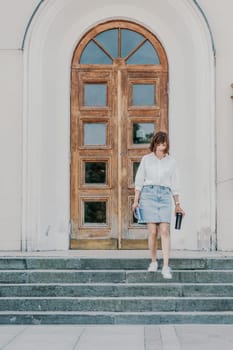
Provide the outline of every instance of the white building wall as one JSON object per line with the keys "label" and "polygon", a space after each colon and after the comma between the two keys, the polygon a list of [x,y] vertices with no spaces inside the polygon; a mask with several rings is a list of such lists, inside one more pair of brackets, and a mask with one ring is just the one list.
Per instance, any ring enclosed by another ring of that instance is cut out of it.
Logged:
{"label": "white building wall", "polygon": [[23,96],[23,54],[21,47],[26,27],[32,13],[39,0],[22,0],[18,1],[12,0],[1,0],[0,3],[0,159],[1,163],[0,174],[0,250],[21,250],[22,237],[21,236],[22,214],[22,141],[23,137],[22,120]]}
{"label": "white building wall", "polygon": [[[139,0],[119,2],[110,4],[108,0],[100,0],[93,11],[89,3],[79,3],[74,0],[69,1],[61,0],[57,2],[47,2],[43,4],[29,32],[25,47],[25,79],[27,83],[25,91],[25,99],[28,105],[24,117],[24,129],[28,130],[25,142],[24,182],[25,186],[23,194],[23,230],[25,241],[30,242],[30,249],[59,249],[66,247],[69,230],[69,115],[70,67],[72,55],[76,44],[87,30],[100,22],[115,18],[129,19],[145,25],[160,39],[167,53],[169,64],[169,118],[172,153],[178,161],[182,175],[182,202],[188,214],[184,220],[183,229],[179,234],[172,229],[172,245],[174,249],[197,249],[201,247],[200,242],[204,238],[208,247],[208,241],[215,233],[215,197],[213,147],[214,134],[213,53],[208,29],[199,11],[191,1],[181,0],[176,3],[162,0],[147,1],[147,7]],[[204,146],[207,158],[198,157]],[[199,141],[200,136],[204,140],[201,145]]]}
{"label": "white building wall", "polygon": [[23,96],[22,91],[22,78],[23,74],[22,69],[23,65],[22,60],[22,52],[15,50],[0,50],[0,140],[0,158],[1,162],[0,179],[0,250],[8,249],[15,250],[21,250],[21,219],[22,191],[21,187],[22,173],[22,100]]}
{"label": "white building wall", "polygon": [[233,250],[233,231],[232,226],[233,204],[233,101],[230,97],[233,93],[233,91],[230,85],[233,83],[233,47],[232,43],[233,33],[232,18],[233,8],[233,4],[232,0],[213,1],[209,0],[200,0],[199,2],[207,17],[212,30],[216,48],[216,140],[217,162],[217,226],[218,250]]}
{"label": "white building wall", "polygon": [[19,50],[21,49],[24,36],[26,28],[33,13],[37,5],[42,1],[38,0],[0,0],[0,49],[4,50],[8,49]]}
{"label": "white building wall", "polygon": [[[23,128],[23,66],[22,59],[24,54],[21,49],[25,31],[30,17],[40,1],[36,0],[21,0],[17,2],[13,0],[1,0],[0,5],[0,142],[1,175],[0,188],[0,229],[1,233],[0,242],[0,250],[21,250],[22,200]],[[231,220],[233,209],[233,140],[232,136],[233,126],[233,102],[230,98],[232,91],[230,85],[233,81],[233,47],[231,43],[233,35],[233,29],[231,15],[233,11],[233,4],[231,0],[198,0],[209,22],[213,34],[216,50],[216,139],[217,179],[217,227],[218,249],[225,250],[233,250],[233,243],[231,225]],[[41,208],[43,213],[42,226],[44,227],[43,234],[52,232],[51,236],[46,236],[43,241],[42,248],[51,247],[56,237],[56,230],[62,234],[66,225],[66,220],[62,216],[63,211],[62,207],[54,208],[54,201],[64,200],[58,188],[67,182],[67,174],[60,174],[55,181],[55,186],[51,190],[43,172],[41,179],[41,184],[44,195],[50,201],[48,209]],[[190,184],[189,177],[191,172],[191,177],[203,170],[201,169],[184,170],[184,184],[185,188],[184,205],[187,212],[186,230],[175,243],[176,249],[179,245],[183,248],[192,249],[198,248],[193,235],[187,244],[183,243],[187,240],[185,235],[189,235],[188,228],[194,220],[187,218],[193,216],[198,221],[203,220],[205,227],[205,215],[209,215],[210,202],[202,212],[202,219],[198,213],[199,201],[205,199],[205,193],[202,194],[203,198],[196,198],[196,192],[193,199],[186,190]],[[205,157],[206,150],[201,147],[202,139],[198,140],[186,134],[178,142],[172,141],[179,162],[186,162],[189,156],[194,157]],[[176,27],[177,41],[183,39],[182,29],[177,22],[179,17],[171,17],[170,25]],[[69,23],[69,10],[59,16],[60,30],[65,23]],[[60,214],[63,222],[57,224],[53,227],[49,226],[50,218]],[[142,4],[145,9],[162,3],[158,0],[148,0]],[[195,153],[193,147],[189,146],[189,154],[183,155],[181,151],[191,141],[199,151]],[[51,23],[50,39],[56,38],[57,25]],[[60,121],[55,139],[61,136],[64,120]],[[173,0],[170,4],[178,9],[181,2],[186,0]],[[43,165],[51,166],[49,153],[42,156],[47,158]],[[80,16],[80,10],[72,14],[72,24],[76,26],[74,18]],[[175,122],[171,120],[172,132],[176,135],[177,129]],[[202,127],[200,119],[197,124],[192,120],[193,125],[197,130]],[[54,160],[57,170],[62,170],[56,157]],[[48,0],[44,3],[57,3],[61,0]],[[53,55],[52,50],[47,57],[52,63]],[[58,95],[64,92],[57,85]],[[87,5],[86,9],[91,13],[93,8]],[[204,80],[204,72],[200,71],[200,78]],[[48,142],[48,138],[45,133],[43,141]],[[62,40],[62,48],[66,49],[66,44]],[[89,17],[98,21],[94,14]],[[48,190],[53,192],[55,196],[50,196]],[[71,35],[72,27],[66,34]],[[67,113],[67,105],[62,112]],[[61,250],[63,240],[58,245]],[[188,42],[186,37],[185,44],[188,48]],[[193,97],[189,93],[190,103]],[[192,227],[190,231],[195,231],[196,227]],[[150,15],[152,24],[153,11]],[[171,103],[175,103],[170,95]],[[77,41],[79,35],[84,33],[77,33]],[[46,44],[49,50],[49,40]],[[133,5],[134,1],[127,1]],[[82,1],[81,9],[85,5]],[[201,138],[205,136],[200,132]],[[160,39],[163,43],[163,38],[159,36]],[[68,212],[66,207],[65,217]],[[196,116],[199,110],[195,110]],[[51,177],[51,184],[54,184]],[[83,21],[83,31],[85,26]],[[60,64],[64,60],[60,59]]]}

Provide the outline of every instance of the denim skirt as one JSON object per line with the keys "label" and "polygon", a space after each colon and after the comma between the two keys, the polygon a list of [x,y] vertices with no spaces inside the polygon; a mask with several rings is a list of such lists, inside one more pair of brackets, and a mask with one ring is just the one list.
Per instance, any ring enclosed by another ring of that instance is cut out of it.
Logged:
{"label": "denim skirt", "polygon": [[140,212],[140,223],[171,223],[171,213],[172,199],[171,192],[169,187],[154,185],[147,185],[142,188],[140,196],[139,206]]}

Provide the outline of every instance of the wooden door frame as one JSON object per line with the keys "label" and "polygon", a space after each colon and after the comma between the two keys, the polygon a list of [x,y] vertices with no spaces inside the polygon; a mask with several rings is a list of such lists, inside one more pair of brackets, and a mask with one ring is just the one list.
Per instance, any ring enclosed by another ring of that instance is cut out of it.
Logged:
{"label": "wooden door frame", "polygon": [[[144,66],[139,68],[127,66],[122,72],[125,78],[123,78],[125,86],[122,87],[123,95],[127,96],[124,108],[126,109],[121,111],[125,116],[127,125],[127,139],[122,139],[122,143],[125,143],[123,154],[126,152],[125,161],[126,163],[124,168],[128,168],[127,178],[125,178],[125,182],[123,189],[127,191],[126,198],[123,199],[123,202],[127,201],[130,208],[130,196],[134,197],[134,186],[132,189],[129,184],[129,180],[132,176],[129,164],[130,160],[136,157],[140,158],[144,155],[149,152],[149,149],[142,145],[135,147],[130,139],[132,136],[132,126],[134,122],[153,122],[157,126],[156,131],[161,130],[168,131],[168,104],[167,85],[168,73],[162,71],[161,67],[157,67],[153,68]],[[132,97],[131,84],[135,83],[140,83],[145,84],[158,83],[159,89],[159,93],[156,92],[156,101],[158,102],[158,106],[152,107],[132,108],[132,101],[130,101]],[[147,238],[141,238],[145,236],[145,226],[139,225],[134,225],[130,224],[130,220],[128,220],[128,235],[131,236],[130,231],[135,231],[133,239],[123,237],[123,230],[119,238],[119,249],[148,249],[148,243]],[[158,243],[158,248],[161,248],[160,239]],[[143,113],[143,119],[140,117]],[[132,124],[131,127],[128,125]],[[126,229],[126,224],[124,225]]]}
{"label": "wooden door frame", "polygon": [[[81,65],[79,62],[82,52],[90,40],[98,34],[106,30],[115,28],[130,29],[144,35],[154,47],[158,54],[161,64],[152,66],[142,65],[137,65],[137,71],[146,72],[150,73],[152,69],[157,72],[165,76],[168,82],[168,64],[166,54],[164,49],[159,41],[152,33],[142,26],[132,22],[122,20],[124,21],[110,21],[103,23],[92,29],[81,39],[74,52],[72,63],[71,76],[82,70],[87,72],[87,71],[92,69],[92,65]],[[76,157],[74,157],[74,148],[76,148],[77,136],[73,129],[77,127],[77,115],[73,104],[74,94],[78,87],[73,85],[74,81],[71,77],[72,82],[71,96],[71,176],[70,202],[71,214],[71,224],[75,211],[79,210],[72,199],[74,195],[75,187],[78,183],[77,174],[75,175],[72,169],[78,166]],[[129,242],[121,242],[121,232],[118,232],[118,239],[77,239],[71,238],[70,245],[71,249],[129,249]],[[161,108],[165,117],[163,120],[165,120],[164,124],[161,128],[168,130],[168,113],[167,109],[168,103],[167,97],[162,107]],[[134,240],[134,249],[147,249],[147,242],[145,239],[142,245],[142,240]],[[94,64],[94,70],[102,72],[109,69],[109,65],[102,65]],[[135,66],[127,65],[127,71],[135,71]],[[114,66],[114,61],[112,67],[113,72],[116,72],[119,67],[119,65]],[[121,192],[120,183],[118,180],[118,196],[119,198]],[[118,211],[120,214],[121,210],[120,203],[121,203],[118,197]],[[163,90],[167,93],[167,83]],[[120,162],[120,152],[118,152],[118,162]],[[119,225],[119,230],[121,229],[121,225]],[[119,139],[117,144],[120,144]]]}

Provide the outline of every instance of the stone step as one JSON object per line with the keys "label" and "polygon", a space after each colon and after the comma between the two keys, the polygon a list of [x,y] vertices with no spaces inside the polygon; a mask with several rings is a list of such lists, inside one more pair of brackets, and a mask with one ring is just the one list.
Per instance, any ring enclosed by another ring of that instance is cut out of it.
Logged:
{"label": "stone step", "polygon": [[69,297],[57,297],[35,298],[31,297],[23,298],[9,297],[11,298],[0,298],[0,310],[4,311],[78,311],[116,312],[149,312],[153,311],[168,312],[173,312],[212,311],[233,311],[233,297],[205,297],[207,298],[199,297],[192,298],[188,297],[126,297],[122,298],[118,297],[81,298]]}
{"label": "stone step", "polygon": [[[149,259],[141,258],[136,259],[134,258],[107,258],[92,258],[94,259],[86,258],[57,258],[51,257],[47,258],[41,257],[21,257],[17,258],[13,257],[0,257],[0,270],[22,270],[45,269],[52,270],[50,269],[69,270],[97,270],[104,269],[115,270],[119,269],[132,270],[146,270],[150,261]],[[228,269],[233,270],[233,258],[229,257],[224,258],[174,258],[170,259],[170,264],[173,269],[191,270],[206,269],[217,270]],[[159,259],[159,267],[161,268],[163,260]]]}
{"label": "stone step", "polygon": [[58,284],[54,283],[46,284],[39,283],[7,284],[0,284],[0,297],[64,297],[62,296],[71,297],[118,297],[161,296],[165,297],[169,296],[178,297],[209,297],[217,296],[220,297],[233,297],[233,283],[224,284],[212,283],[201,283],[197,284],[189,283],[171,283],[132,283],[134,284],[122,283],[117,284],[115,283],[74,283],[68,284],[62,283]]}
{"label": "stone step", "polygon": [[173,269],[173,280],[164,280],[161,274],[162,260],[159,260],[159,271],[155,273],[146,272],[150,259],[141,258],[137,259],[115,258],[77,258],[31,257],[11,258],[0,258],[0,324],[138,324],[211,323],[233,323],[233,258],[209,258],[171,259],[171,265]]}
{"label": "stone step", "polygon": [[100,324],[146,324],[211,324],[233,324],[233,311],[217,312],[145,312],[141,313],[133,312],[129,313],[125,312],[73,312],[18,312],[0,311],[0,324],[30,324],[34,325],[47,324]]}
{"label": "stone step", "polygon": [[146,271],[138,270],[82,270],[84,271],[78,270],[77,271],[71,270],[0,270],[0,283],[77,283],[172,283],[232,283],[233,279],[233,270],[174,270],[172,280],[166,280],[162,278],[161,271],[154,273],[150,273]]}

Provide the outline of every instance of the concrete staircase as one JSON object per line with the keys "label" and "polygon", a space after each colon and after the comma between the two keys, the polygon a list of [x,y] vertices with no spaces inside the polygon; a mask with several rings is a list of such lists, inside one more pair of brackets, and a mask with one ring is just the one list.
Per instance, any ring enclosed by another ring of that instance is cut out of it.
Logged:
{"label": "concrete staircase", "polygon": [[209,258],[171,259],[171,266],[173,270],[173,280],[163,280],[160,271],[151,274],[146,271],[149,263],[149,259],[141,258],[137,259],[115,258],[108,259],[102,258],[95,259],[85,258],[60,258],[16,257],[2,258],[0,260],[0,324],[135,324],[202,323],[233,323],[233,258]]}

